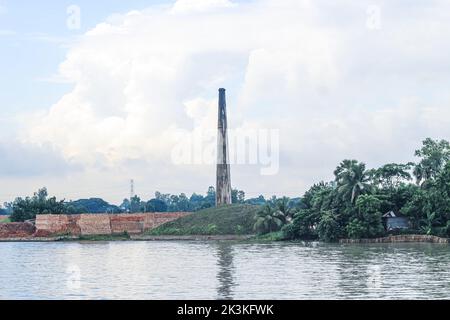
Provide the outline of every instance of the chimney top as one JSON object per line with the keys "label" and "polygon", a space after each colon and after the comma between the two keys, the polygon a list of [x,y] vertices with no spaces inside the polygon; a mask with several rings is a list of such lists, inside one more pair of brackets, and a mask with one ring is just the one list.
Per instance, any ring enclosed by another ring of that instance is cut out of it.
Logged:
{"label": "chimney top", "polygon": [[219,92],[223,92],[227,90],[225,88],[221,88],[220,87]]}

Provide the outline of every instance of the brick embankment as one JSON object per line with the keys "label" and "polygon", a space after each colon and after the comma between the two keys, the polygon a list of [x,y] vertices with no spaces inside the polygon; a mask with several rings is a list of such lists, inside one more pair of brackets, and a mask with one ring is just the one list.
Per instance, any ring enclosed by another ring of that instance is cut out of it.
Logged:
{"label": "brick embankment", "polygon": [[422,235],[398,235],[396,236],[391,236],[382,238],[366,239],[344,239],[340,240],[340,243],[345,244],[356,244],[361,243],[359,244],[372,243],[412,243],[416,242],[429,243],[450,243],[450,239],[446,238],[441,238],[436,236]]}
{"label": "brick embankment", "polygon": [[71,215],[38,215],[36,218],[36,237],[48,237],[54,235],[88,236],[95,235],[116,235],[125,233],[132,234],[141,234],[147,231],[158,227],[163,224],[181,218],[191,213],[179,212],[177,213],[154,213],[132,214],[93,214]]}
{"label": "brick embankment", "polygon": [[4,223],[0,224],[0,241],[22,241],[33,240],[38,241],[48,239],[51,241],[56,241],[62,239],[76,238],[82,236],[112,236],[124,234],[134,235],[141,234],[147,231],[158,227],[165,223],[172,221],[190,214],[191,213],[180,212],[182,213],[155,213],[133,214],[92,214],[70,215],[37,215],[35,224],[29,223]]}
{"label": "brick embankment", "polygon": [[23,238],[32,237],[36,230],[36,229],[34,225],[30,223],[25,222],[23,223],[4,223],[0,224],[0,238]]}
{"label": "brick embankment", "polygon": [[60,237],[40,237],[28,236],[28,237],[8,238],[0,238],[0,242],[48,242],[67,241],[74,241],[79,240],[79,237],[68,236]]}

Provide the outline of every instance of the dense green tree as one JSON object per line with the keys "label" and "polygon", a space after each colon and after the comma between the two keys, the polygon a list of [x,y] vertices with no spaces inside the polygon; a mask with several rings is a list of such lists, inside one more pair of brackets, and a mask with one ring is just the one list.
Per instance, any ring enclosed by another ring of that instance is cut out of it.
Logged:
{"label": "dense green tree", "polygon": [[241,190],[235,189],[233,189],[232,192],[232,203],[235,204],[241,204],[245,202],[245,192]]}
{"label": "dense green tree", "polygon": [[190,200],[189,198],[191,208],[193,211],[197,211],[203,208],[203,206],[205,202],[205,197],[201,195],[195,193],[191,195]]}
{"label": "dense green tree", "polygon": [[160,199],[150,199],[146,204],[146,212],[167,212],[168,208],[167,204],[164,201]]}
{"label": "dense green tree", "polygon": [[260,195],[260,196],[256,198],[252,198],[245,201],[246,204],[254,205],[258,205],[262,206],[266,204],[267,202],[264,196],[262,195]]}
{"label": "dense green tree", "polygon": [[416,184],[401,184],[395,188],[390,187],[376,190],[376,194],[377,198],[381,201],[381,208],[380,210],[383,214],[393,210],[395,213],[399,213],[404,206],[412,199],[413,195],[417,193],[419,188]]}
{"label": "dense green tree", "polygon": [[408,217],[412,226],[413,230],[419,230],[423,216],[427,214],[426,212],[426,208],[429,208],[426,191],[418,189],[411,197],[407,203],[400,209],[401,213]]}
{"label": "dense green tree", "polygon": [[57,201],[55,197],[48,198],[48,193],[46,188],[42,188],[37,191],[32,197],[20,198],[20,197],[15,200],[12,205],[13,211],[11,215],[11,221],[18,222],[33,219],[39,214],[61,214],[72,213],[68,207],[63,200]]}
{"label": "dense green tree", "polygon": [[74,212],[79,214],[84,213],[93,213],[91,214],[100,213],[120,213],[122,210],[118,207],[110,204],[102,199],[98,198],[92,198],[88,199],[82,199],[74,201],[71,201],[66,204],[70,210]]}
{"label": "dense green tree", "polygon": [[205,199],[205,202],[203,206],[202,205],[202,209],[213,207],[215,206],[216,202],[216,192],[214,187],[210,186],[208,189]]}
{"label": "dense green tree", "polygon": [[338,217],[330,211],[323,214],[317,227],[317,232],[320,240],[327,242],[334,242],[340,238],[342,231],[338,221]]}
{"label": "dense green tree", "polygon": [[414,175],[416,178],[417,184],[421,184],[428,181],[435,179],[440,173],[444,167],[450,160],[450,143],[445,140],[435,140],[428,138],[423,141],[423,145],[421,149],[415,151],[415,155],[421,159],[414,169]]}
{"label": "dense green tree", "polygon": [[376,196],[370,195],[363,195],[358,198],[356,203],[357,213],[351,220],[346,228],[347,234],[349,238],[362,238],[366,237],[370,238],[380,236],[384,234],[384,228],[382,224],[382,214],[380,211],[382,202]]}
{"label": "dense green tree", "polygon": [[[389,163],[377,169],[367,170],[364,164],[355,160],[343,160],[335,171],[335,180],[330,183],[322,182],[313,186],[304,194],[291,223],[283,227],[283,235],[289,239],[313,239],[317,237],[324,241],[334,241],[342,237],[359,238],[368,238],[382,236],[385,232],[382,222],[382,214],[393,211],[397,214],[402,214],[409,218],[412,232],[446,236],[450,236],[450,144],[444,140],[437,141],[426,138],[421,149],[416,151],[415,155],[421,159],[418,164],[411,163],[403,164]],[[412,178],[411,170],[416,178],[418,185],[411,183]]]}
{"label": "dense green tree", "polygon": [[398,188],[403,183],[411,181],[412,179],[410,172],[409,172],[414,164],[412,163],[404,164],[400,164],[390,163],[392,164],[387,164],[378,169],[369,171],[368,174],[370,174],[372,182],[377,186],[390,189],[394,188]]}
{"label": "dense green tree", "polygon": [[122,201],[122,204],[118,207],[124,212],[130,212],[130,200],[126,198]]}
{"label": "dense green tree", "polygon": [[[141,207],[143,206],[145,211],[160,212],[185,212],[196,211],[216,206],[215,205],[215,191],[214,187],[209,187],[205,197],[204,196],[194,193],[188,198],[186,194],[182,193],[178,195],[174,194],[164,194],[158,191],[155,194],[155,198],[148,201],[144,203]],[[237,195],[238,195],[244,191],[239,191]]]}
{"label": "dense green tree", "polygon": [[364,192],[369,191],[370,187],[369,183],[369,176],[366,171],[366,167],[364,163],[360,163],[356,160],[344,160],[337,168],[334,173],[336,182],[338,187],[338,192],[342,195],[343,199],[350,201],[353,204],[356,200],[358,196]]}
{"label": "dense green tree", "polygon": [[144,211],[142,207],[141,200],[139,196],[135,195],[130,200],[130,213],[136,213]]}
{"label": "dense green tree", "polygon": [[185,194],[183,192],[178,198],[177,211],[186,212],[190,211],[190,205],[189,200]]}
{"label": "dense green tree", "polygon": [[3,205],[4,208],[3,209],[5,214],[7,215],[11,215],[13,211],[13,204],[8,202],[5,202]]}
{"label": "dense green tree", "polygon": [[270,205],[266,205],[258,212],[255,218],[255,222],[254,229],[257,232],[261,234],[268,233],[281,230],[280,229],[284,226],[286,222],[286,218],[283,213],[278,210]]}
{"label": "dense green tree", "polygon": [[293,208],[290,204],[290,199],[287,197],[282,197],[284,198],[277,199],[275,202],[275,206],[278,211],[279,211],[285,216],[286,220],[290,221],[293,217],[295,213],[294,209]]}
{"label": "dense green tree", "polygon": [[294,217],[292,223],[285,225],[282,229],[284,238],[292,240],[294,239],[313,240],[318,237],[316,227],[318,225],[320,216],[313,210],[309,209],[301,209]]}

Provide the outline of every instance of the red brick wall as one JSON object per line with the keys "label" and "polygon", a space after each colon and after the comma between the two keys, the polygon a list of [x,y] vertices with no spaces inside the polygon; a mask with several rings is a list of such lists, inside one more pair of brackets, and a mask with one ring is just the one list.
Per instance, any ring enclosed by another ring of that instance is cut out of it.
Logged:
{"label": "red brick wall", "polygon": [[145,214],[131,214],[129,215],[115,215],[111,217],[111,232],[114,234],[118,234],[126,232],[130,234],[137,234],[141,233],[151,228],[145,229]]}
{"label": "red brick wall", "polygon": [[0,224],[0,238],[26,238],[30,237],[34,234],[36,230],[33,224],[29,223],[3,223],[5,224]]}
{"label": "red brick wall", "polygon": [[36,218],[36,236],[40,237],[44,237],[48,236],[52,234],[62,234],[81,235],[81,229],[78,222],[80,218],[80,215],[38,215]]}
{"label": "red brick wall", "polygon": [[130,234],[138,234],[157,227],[165,223],[172,221],[189,214],[190,213],[155,213],[133,214],[93,214],[71,215],[38,215],[36,218],[36,236],[47,236],[56,234],[85,235],[101,235],[120,234],[126,232]]}
{"label": "red brick wall", "polygon": [[78,220],[78,224],[80,227],[82,235],[111,235],[111,227],[110,216],[106,214],[92,215],[86,214],[82,214],[84,215],[80,215],[80,219]]}

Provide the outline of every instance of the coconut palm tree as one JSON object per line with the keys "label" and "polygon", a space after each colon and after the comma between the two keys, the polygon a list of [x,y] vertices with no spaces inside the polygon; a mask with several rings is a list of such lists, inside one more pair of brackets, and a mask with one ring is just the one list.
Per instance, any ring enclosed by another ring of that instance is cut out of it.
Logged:
{"label": "coconut palm tree", "polygon": [[276,203],[276,210],[280,211],[285,217],[286,220],[288,221],[292,220],[293,216],[295,215],[295,211],[294,209],[290,207],[290,199],[286,197],[284,197],[282,198],[277,200]]}
{"label": "coconut palm tree", "polygon": [[344,199],[350,200],[351,203],[354,204],[358,196],[364,192],[370,190],[370,184],[368,183],[370,178],[364,163],[361,163],[355,160],[344,160],[337,168],[334,173],[336,178],[337,186],[339,194],[341,194]]}
{"label": "coconut palm tree", "polygon": [[286,222],[286,218],[284,214],[280,211],[270,205],[266,205],[258,212],[255,218],[256,221],[254,225],[254,230],[259,233],[263,234],[272,232],[280,230]]}

